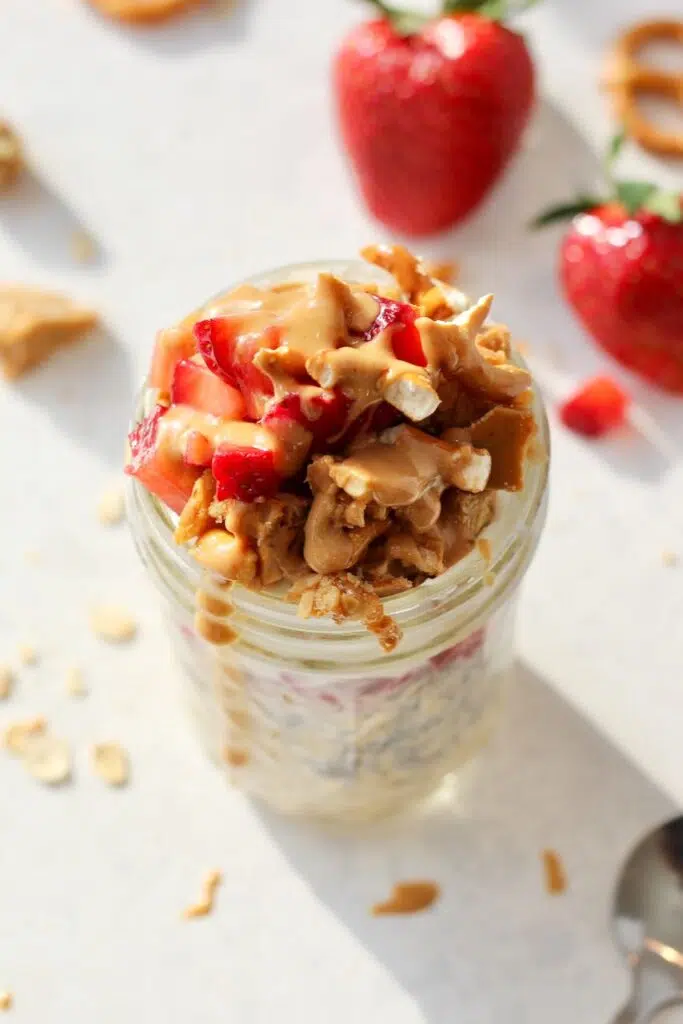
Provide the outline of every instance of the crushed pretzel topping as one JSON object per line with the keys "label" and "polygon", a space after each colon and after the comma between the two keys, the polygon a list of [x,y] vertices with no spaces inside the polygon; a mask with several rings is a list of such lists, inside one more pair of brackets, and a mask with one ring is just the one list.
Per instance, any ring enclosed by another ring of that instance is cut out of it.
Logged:
{"label": "crushed pretzel topping", "polygon": [[92,310],[79,306],[63,295],[21,285],[0,284],[0,369],[7,379],[15,378],[46,360],[57,348],[75,341],[96,326],[99,318]]}
{"label": "crushed pretzel topping", "polygon": [[3,737],[3,745],[11,754],[21,756],[23,755],[30,740],[35,737],[43,735],[47,728],[46,720],[41,716],[30,719],[11,724],[5,729]]}
{"label": "crushed pretzel topping", "polygon": [[103,604],[94,607],[91,611],[90,618],[90,624],[94,633],[104,641],[111,643],[123,643],[131,641],[137,633],[137,623],[127,609],[122,606],[111,604]]}
{"label": "crushed pretzel topping", "polygon": [[71,754],[67,743],[47,733],[43,733],[36,735],[29,735],[21,752],[22,762],[27,771],[37,780],[47,785],[56,786],[69,781],[71,774]]}
{"label": "crushed pretzel topping", "polygon": [[0,700],[6,700],[10,695],[13,686],[14,680],[13,674],[9,666],[5,665],[0,665]]}
{"label": "crushed pretzel topping", "polygon": [[123,492],[119,486],[107,488],[100,496],[97,503],[96,510],[97,517],[100,523],[105,526],[112,526],[117,525],[124,519],[125,513],[125,505]]}
{"label": "crushed pretzel topping", "polygon": [[18,178],[24,166],[24,160],[22,147],[19,137],[13,128],[6,121],[0,121],[0,191],[9,188]]}
{"label": "crushed pretzel topping", "polygon": [[425,910],[434,904],[440,895],[440,888],[436,883],[429,881],[408,881],[395,884],[388,900],[375,904],[372,908],[372,916],[380,916],[402,914],[412,914]]}
{"label": "crushed pretzel topping", "polygon": [[110,786],[117,787],[124,786],[129,781],[130,771],[129,759],[127,753],[119,744],[112,742],[95,744],[92,748],[92,764],[97,775]]}
{"label": "crushed pretzel topping", "polygon": [[195,904],[191,905],[183,911],[183,918],[187,920],[206,916],[211,913],[214,907],[215,895],[218,888],[222,881],[222,873],[217,870],[210,871],[204,881],[202,887],[202,894],[200,900]]}
{"label": "crushed pretzel topping", "polygon": [[206,470],[197,480],[194,485],[189,499],[185,505],[179,519],[174,535],[174,540],[179,544],[185,544],[201,537],[214,524],[209,510],[215,495],[215,482],[210,470]]}

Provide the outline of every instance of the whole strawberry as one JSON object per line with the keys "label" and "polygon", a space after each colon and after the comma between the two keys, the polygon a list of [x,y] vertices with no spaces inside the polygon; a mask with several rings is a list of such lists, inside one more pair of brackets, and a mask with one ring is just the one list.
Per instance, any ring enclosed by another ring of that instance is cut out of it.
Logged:
{"label": "whole strawberry", "polygon": [[344,41],[335,60],[334,83],[341,132],[365,201],[376,218],[392,230],[409,235],[424,235],[442,230],[464,219],[485,198],[518,146],[532,108],[534,93],[534,69],[524,38],[504,26],[499,19],[505,14],[506,0],[446,0],[443,15],[433,19],[394,10],[379,0],[370,0],[383,17],[357,26]]}
{"label": "whole strawberry", "polygon": [[603,348],[622,364],[658,386],[674,393],[683,394],[683,202],[680,193],[666,190],[639,181],[617,181],[612,178],[611,165],[624,140],[620,137],[613,142],[608,168],[611,194],[600,199],[588,196],[555,208],[538,218],[538,226],[571,216],[571,225],[561,244],[559,272],[566,297],[588,332]]}

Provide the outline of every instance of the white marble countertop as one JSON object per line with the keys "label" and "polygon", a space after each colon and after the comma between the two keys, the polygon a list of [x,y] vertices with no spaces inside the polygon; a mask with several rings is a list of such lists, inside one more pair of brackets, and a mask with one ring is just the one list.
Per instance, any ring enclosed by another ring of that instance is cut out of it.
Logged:
{"label": "white marble countertop", "polygon": [[[0,988],[14,991],[16,1024],[118,1024],[122,1021],[264,1024],[284,1016],[307,1022],[574,1024],[609,1020],[628,985],[610,941],[607,919],[614,871],[633,839],[683,801],[680,723],[683,712],[683,568],[663,568],[663,550],[683,551],[683,405],[632,383],[637,406],[630,432],[593,446],[556,428],[549,527],[523,593],[518,687],[489,758],[458,799],[419,819],[338,835],[272,819],[229,791],[197,745],[176,695],[154,599],[124,529],[105,531],[93,517],[97,495],[117,474],[132,393],[145,365],[153,331],[227,283],[261,267],[321,256],[349,255],[382,234],[360,209],[337,149],[328,113],[327,68],[331,48],[363,9],[345,0],[247,0],[230,16],[198,16],[149,33],[121,30],[100,20],[79,0],[3,0],[0,12],[0,112],[21,127],[35,174],[16,195],[0,202],[0,276],[66,289],[104,311],[110,338],[75,348],[14,388],[0,387],[3,472],[0,524],[8,542],[0,557],[0,661],[14,658],[18,643],[31,640],[41,654],[38,666],[22,670],[14,698],[0,709],[0,724],[41,712],[78,752],[74,784],[57,792],[43,790],[7,757],[0,759]],[[611,127],[596,81],[602,48],[621,22],[648,11],[648,0],[549,0],[526,18],[539,59],[545,94],[524,150],[490,204],[460,232],[423,250],[462,258],[467,290],[496,290],[498,310],[531,345],[531,360],[551,405],[580,378],[604,364],[558,299],[552,271],[557,232],[531,237],[521,228],[535,210],[589,182]],[[395,880],[418,875],[440,880],[445,894],[432,913],[411,919],[375,920],[367,911]],[[141,620],[140,641],[127,649],[104,649],[87,629],[87,606],[97,599],[125,601]],[[126,792],[106,792],[86,767],[86,746],[102,738],[120,740],[131,752],[134,776]],[[213,917],[181,924],[180,910],[197,895],[201,876],[215,866],[226,874]],[[571,888],[552,900],[543,891],[538,850],[556,846],[567,864]],[[104,258],[90,268],[73,263],[68,240],[80,224],[101,243]],[[625,167],[673,183],[682,173],[629,150]],[[79,702],[64,694],[64,673],[71,662],[82,664],[90,693]],[[666,0],[659,8],[680,13],[680,0]]]}

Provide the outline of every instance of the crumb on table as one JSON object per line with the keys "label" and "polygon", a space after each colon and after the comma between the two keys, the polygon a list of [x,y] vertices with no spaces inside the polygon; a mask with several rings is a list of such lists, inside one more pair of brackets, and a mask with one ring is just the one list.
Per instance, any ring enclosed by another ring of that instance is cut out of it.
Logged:
{"label": "crumb on table", "polygon": [[207,916],[213,910],[216,891],[222,881],[222,872],[213,869],[206,877],[203,883],[201,897],[199,901],[184,910],[183,915],[184,919],[192,919]]}
{"label": "crumb on table", "polygon": [[563,893],[567,887],[567,879],[565,869],[559,854],[554,849],[544,849],[542,852],[542,858],[544,870],[546,891],[553,895]]}
{"label": "crumb on table", "polygon": [[75,341],[96,326],[98,318],[94,311],[79,305],[63,295],[17,284],[0,284],[0,370],[7,379],[14,379],[43,362],[57,349]]}
{"label": "crumb on table", "polygon": [[440,897],[440,887],[432,881],[407,881],[394,884],[389,900],[375,904],[372,908],[372,916],[380,916],[401,914],[412,914],[427,909]]}

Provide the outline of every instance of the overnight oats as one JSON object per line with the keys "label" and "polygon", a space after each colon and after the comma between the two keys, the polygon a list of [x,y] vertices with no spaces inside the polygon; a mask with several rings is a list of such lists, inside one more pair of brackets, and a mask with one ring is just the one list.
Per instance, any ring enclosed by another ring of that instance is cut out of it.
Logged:
{"label": "overnight oats", "polygon": [[536,547],[545,514],[547,439],[544,411],[528,371],[512,350],[509,329],[489,319],[491,296],[470,303],[399,246],[364,250],[365,262],[332,262],[284,268],[255,277],[215,299],[174,327],[160,332],[130,440],[128,507],[138,551],[165,599],[168,624],[205,739],[236,785],[281,811],[339,818],[367,818],[394,811],[425,796],[480,748],[492,728],[513,657],[513,624],[517,589]]}

